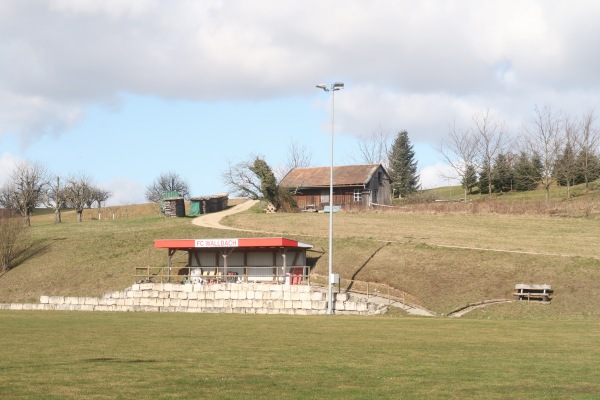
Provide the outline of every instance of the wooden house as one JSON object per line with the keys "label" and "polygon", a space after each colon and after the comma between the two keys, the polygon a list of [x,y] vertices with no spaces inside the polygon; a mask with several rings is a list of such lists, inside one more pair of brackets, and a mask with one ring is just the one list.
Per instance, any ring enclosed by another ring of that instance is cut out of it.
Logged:
{"label": "wooden house", "polygon": [[287,188],[291,191],[296,202],[297,207],[301,210],[308,210],[312,209],[320,211],[333,205],[334,209],[338,207],[344,210],[352,210],[369,208],[375,205],[391,205],[391,180],[385,168],[379,164],[359,165],[338,166],[333,168],[333,202],[330,202],[330,167],[302,168],[293,168],[281,181],[279,186]]}

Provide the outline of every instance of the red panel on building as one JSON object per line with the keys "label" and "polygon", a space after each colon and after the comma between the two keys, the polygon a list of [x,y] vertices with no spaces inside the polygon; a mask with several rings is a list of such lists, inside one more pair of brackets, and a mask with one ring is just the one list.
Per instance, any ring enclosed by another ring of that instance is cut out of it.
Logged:
{"label": "red panel on building", "polygon": [[272,247],[299,248],[312,248],[312,245],[281,237],[273,238],[228,238],[206,239],[160,239],[154,241],[154,248],[182,249],[205,248],[249,248]]}

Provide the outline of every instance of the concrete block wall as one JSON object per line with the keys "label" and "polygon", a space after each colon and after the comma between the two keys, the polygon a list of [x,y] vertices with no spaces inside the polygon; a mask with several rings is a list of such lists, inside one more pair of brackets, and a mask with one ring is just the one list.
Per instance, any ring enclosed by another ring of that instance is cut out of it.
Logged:
{"label": "concrete block wall", "polygon": [[[23,310],[66,310],[89,311],[114,311],[127,312],[131,311],[164,312],[223,313],[315,315],[325,314],[327,310],[327,293],[323,288],[304,285],[280,285],[253,283],[226,283],[209,285],[158,283],[143,283],[134,285],[122,291],[105,292],[102,297],[41,296],[39,304],[0,304],[0,309]],[[383,313],[386,309],[384,305],[369,302],[363,298],[355,297],[347,293],[334,293],[334,310],[335,314],[370,315]]]}

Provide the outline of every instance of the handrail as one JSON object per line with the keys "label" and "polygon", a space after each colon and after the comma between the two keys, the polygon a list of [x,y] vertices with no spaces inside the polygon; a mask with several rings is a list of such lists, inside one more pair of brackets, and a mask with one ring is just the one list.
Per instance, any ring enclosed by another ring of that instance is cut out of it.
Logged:
{"label": "handrail", "polygon": [[[274,274],[273,272],[281,273],[281,266],[246,266],[242,267],[238,266],[227,267],[227,274],[224,267],[197,267],[195,266],[173,267],[170,272],[168,266],[161,266],[157,267],[147,266],[141,267],[134,267],[134,277],[136,282],[165,282],[198,283],[222,283],[227,282],[231,283],[252,282],[266,282],[281,284],[299,284],[303,283],[310,284],[309,278],[306,274],[306,267],[302,266],[286,266],[286,270],[292,270],[298,268],[302,268],[302,274],[288,272],[284,274]],[[265,269],[269,269],[271,273],[257,274],[240,273],[231,269],[242,269],[240,268]],[[196,274],[193,272],[197,269],[202,269],[202,274]],[[175,275],[171,272],[175,271]]]}
{"label": "handrail", "polygon": [[[336,285],[339,293],[343,292],[361,294],[367,296],[367,300],[371,296],[386,297],[389,303],[395,302],[399,302],[405,305],[417,308],[422,308],[420,302],[415,296],[386,284],[341,278],[340,276],[340,283]],[[327,277],[315,274],[311,274],[311,283],[316,284],[327,285]]]}

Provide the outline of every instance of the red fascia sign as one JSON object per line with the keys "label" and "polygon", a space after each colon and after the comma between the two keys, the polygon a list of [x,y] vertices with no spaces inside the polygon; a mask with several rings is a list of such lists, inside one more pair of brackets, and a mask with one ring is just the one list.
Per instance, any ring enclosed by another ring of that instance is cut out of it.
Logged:
{"label": "red fascia sign", "polygon": [[313,248],[312,244],[304,243],[289,239],[279,237],[277,238],[233,238],[193,239],[162,239],[154,241],[154,247],[157,248],[183,249],[202,248],[248,248],[271,247],[300,248]]}
{"label": "red fascia sign", "polygon": [[198,248],[213,247],[238,247],[238,239],[195,239],[194,243],[194,247]]}

